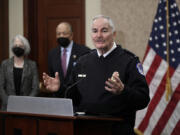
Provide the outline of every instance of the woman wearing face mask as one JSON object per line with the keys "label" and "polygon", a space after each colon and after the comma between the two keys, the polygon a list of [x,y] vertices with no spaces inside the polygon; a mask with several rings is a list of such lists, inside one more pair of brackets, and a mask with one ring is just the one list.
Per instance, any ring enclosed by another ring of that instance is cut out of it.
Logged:
{"label": "woman wearing face mask", "polygon": [[30,52],[30,46],[28,41],[24,36],[20,35],[16,35],[13,39],[11,43],[10,48],[13,54],[13,57],[10,58],[5,60],[1,63],[0,76],[0,96],[1,108],[2,110],[6,110],[7,106],[7,102],[9,94],[10,95],[14,95],[31,96],[35,96],[38,94],[39,88],[39,81],[37,67],[35,62],[27,58],[27,56]]}

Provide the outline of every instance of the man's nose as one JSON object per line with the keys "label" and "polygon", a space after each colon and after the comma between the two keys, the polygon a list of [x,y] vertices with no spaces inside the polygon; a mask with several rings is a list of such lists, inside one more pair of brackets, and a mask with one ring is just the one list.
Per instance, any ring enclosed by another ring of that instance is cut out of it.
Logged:
{"label": "man's nose", "polygon": [[100,37],[102,36],[102,33],[101,32],[97,32],[97,36]]}

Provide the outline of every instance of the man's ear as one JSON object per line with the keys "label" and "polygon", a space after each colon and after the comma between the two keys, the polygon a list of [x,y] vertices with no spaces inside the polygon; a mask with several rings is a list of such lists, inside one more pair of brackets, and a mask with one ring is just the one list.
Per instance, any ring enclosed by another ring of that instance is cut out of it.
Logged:
{"label": "man's ear", "polygon": [[113,37],[115,40],[116,35],[116,31],[114,31],[113,33]]}
{"label": "man's ear", "polygon": [[73,39],[73,33],[72,31],[70,38],[72,41]]}

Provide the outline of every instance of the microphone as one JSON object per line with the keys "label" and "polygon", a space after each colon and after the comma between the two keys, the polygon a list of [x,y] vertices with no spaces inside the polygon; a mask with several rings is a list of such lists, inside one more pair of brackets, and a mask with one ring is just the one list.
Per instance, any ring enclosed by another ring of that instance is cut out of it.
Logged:
{"label": "microphone", "polygon": [[[65,98],[67,98],[67,94],[70,90],[72,88],[82,81],[82,80],[86,78],[86,74],[84,73],[85,71],[85,65],[81,65],[82,67],[81,68],[81,72],[82,73],[78,74],[78,78],[81,78],[79,79],[75,82],[69,86],[67,88],[65,92]],[[80,61],[86,61],[85,56],[86,58],[89,54],[90,55],[96,51],[96,49],[92,49],[94,50],[90,50],[89,53],[85,53],[84,55],[80,56],[78,60],[77,59],[77,63]]]}
{"label": "microphone", "polygon": [[78,78],[81,78],[79,80],[69,86],[68,87],[65,92],[65,98],[67,98],[67,94],[71,88],[72,88],[80,82],[85,78],[86,78],[86,74],[78,74]]}

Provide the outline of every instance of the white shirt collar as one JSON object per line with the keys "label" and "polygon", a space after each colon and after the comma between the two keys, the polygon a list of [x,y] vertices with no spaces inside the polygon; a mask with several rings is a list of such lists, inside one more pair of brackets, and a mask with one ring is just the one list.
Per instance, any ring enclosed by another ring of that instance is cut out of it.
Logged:
{"label": "white shirt collar", "polygon": [[[117,46],[115,42],[114,41],[112,48],[104,54],[103,53],[104,58],[110,54]],[[100,58],[101,54],[100,53],[97,49],[97,53]]]}

